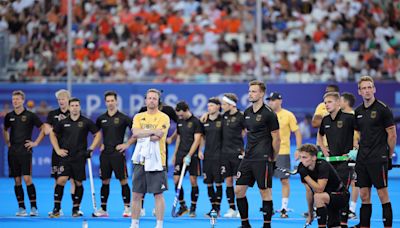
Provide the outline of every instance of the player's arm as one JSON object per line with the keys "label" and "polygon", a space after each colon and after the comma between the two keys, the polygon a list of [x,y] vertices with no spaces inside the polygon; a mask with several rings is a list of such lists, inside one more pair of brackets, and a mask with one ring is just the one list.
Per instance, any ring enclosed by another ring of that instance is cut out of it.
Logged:
{"label": "player's arm", "polygon": [[45,128],[44,124],[42,124],[39,129],[40,129],[40,132],[38,136],[35,141],[27,140],[25,142],[25,147],[28,149],[30,149],[39,145],[39,144],[43,139],[45,135]]}
{"label": "player's arm", "polygon": [[297,148],[300,148],[302,144],[302,136],[300,130],[301,129],[296,129],[298,130],[294,131],[296,143],[295,160],[296,159],[297,161],[298,157],[298,152]]}
{"label": "player's arm", "polygon": [[304,177],[304,181],[310,186],[315,193],[320,193],[324,192],[324,190],[328,181],[328,179],[318,179],[318,181],[317,182],[313,180],[310,176],[309,177],[308,175]]}
{"label": "player's arm", "polygon": [[387,141],[389,148],[389,155],[391,158],[393,154],[395,149],[396,144],[397,136],[395,125],[391,125],[393,126],[390,126],[385,129],[387,133]]}
{"label": "player's arm", "polygon": [[175,146],[174,152],[172,158],[172,164],[175,164],[176,160],[176,154],[177,154],[180,142],[180,136],[178,133],[177,136]]}
{"label": "player's arm", "polygon": [[55,132],[53,131],[51,131],[50,134],[50,141],[55,151],[59,156],[64,157],[68,155],[68,151],[64,149],[62,149],[60,148],[58,140]]}
{"label": "player's arm", "polygon": [[177,132],[176,128],[175,130],[171,136],[166,139],[167,144],[172,144],[176,139],[178,135]]}
{"label": "player's arm", "polygon": [[52,130],[52,126],[48,123],[44,123],[43,126],[44,124],[43,128],[44,126],[44,131],[45,135],[49,135]]}
{"label": "player's arm", "polygon": [[98,147],[101,144],[102,134],[100,130],[98,130],[94,135],[93,133],[94,138],[91,145],[90,145],[89,149],[91,150],[95,150],[97,146]]}
{"label": "player's arm", "polygon": [[194,140],[189,151],[188,155],[192,156],[195,153],[198,148],[200,144],[202,134],[200,133],[195,133],[194,136]]}
{"label": "player's arm", "polygon": [[204,154],[203,153],[205,145],[205,140],[204,136],[201,136],[200,143],[198,151],[198,155],[201,160],[205,159],[204,158]]}
{"label": "player's arm", "polygon": [[323,141],[323,137],[320,133],[319,131],[317,134],[317,141],[318,147],[319,145],[325,157],[329,157],[330,156],[329,151],[329,149],[324,145]]}
{"label": "player's arm", "polygon": [[271,132],[272,140],[272,146],[274,155],[273,155],[274,157],[273,158],[275,162],[277,158],[279,153],[281,140],[280,138],[279,129],[278,129],[276,130],[275,130]]}
{"label": "player's arm", "polygon": [[8,128],[4,127],[3,130],[3,136],[6,144],[9,148],[11,146],[10,143],[10,136],[8,130]]}
{"label": "player's arm", "polygon": [[322,115],[317,114],[315,115],[314,115],[312,119],[311,126],[314,128],[319,128],[321,124],[323,117]]}

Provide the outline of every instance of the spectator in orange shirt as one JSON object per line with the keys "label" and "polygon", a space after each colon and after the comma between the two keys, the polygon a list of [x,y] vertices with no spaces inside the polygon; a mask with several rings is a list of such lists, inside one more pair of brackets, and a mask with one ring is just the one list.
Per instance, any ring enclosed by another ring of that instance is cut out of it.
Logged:
{"label": "spectator in orange shirt", "polygon": [[168,17],[167,22],[168,26],[172,29],[173,33],[178,33],[182,28],[184,24],[184,21],[181,15],[183,13],[180,11],[175,11]]}

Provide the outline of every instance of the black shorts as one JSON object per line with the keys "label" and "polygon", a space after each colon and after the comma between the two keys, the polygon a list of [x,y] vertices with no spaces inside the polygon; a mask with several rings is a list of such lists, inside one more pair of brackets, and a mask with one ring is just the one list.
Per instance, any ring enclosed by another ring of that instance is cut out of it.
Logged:
{"label": "black shorts", "polygon": [[237,175],[237,173],[241,160],[238,156],[240,155],[236,154],[223,154],[221,158],[221,173],[224,179],[225,178],[235,176]]}
{"label": "black shorts", "polygon": [[355,170],[357,174],[356,185],[356,186],[361,188],[366,187],[371,188],[373,184],[377,189],[379,189],[384,188],[388,186],[388,170],[387,163],[379,163],[365,164],[358,162],[357,164],[356,162]]}
{"label": "black shorts", "polygon": [[211,184],[215,183],[219,184],[223,181],[221,173],[222,170],[221,169],[220,162],[217,160],[204,160],[203,163],[203,171],[204,183],[207,184]]}
{"label": "black shorts", "polygon": [[8,156],[9,176],[10,177],[18,177],[27,175],[31,176],[32,174],[32,153],[19,154],[15,154],[15,153],[9,150]]}
{"label": "black shorts", "polygon": [[328,227],[335,227],[339,226],[340,228],[341,216],[340,212],[345,210],[348,206],[348,204],[350,195],[347,191],[345,192],[333,192],[329,193],[330,199],[330,201],[327,207],[328,211]]}
{"label": "black shorts", "polygon": [[259,188],[259,189],[263,189],[272,188],[272,185],[273,167],[267,165],[268,161],[256,161],[242,160],[239,167],[237,174],[237,180],[236,185],[246,185],[250,187],[253,187],[256,181]]}
{"label": "black shorts", "polygon": [[141,193],[146,194],[144,193],[149,193],[158,194],[168,190],[167,172],[164,170],[165,171],[160,171],[146,172],[143,165],[135,164],[133,168],[132,183],[132,192]]}
{"label": "black shorts", "polygon": [[337,172],[342,181],[346,188],[347,190],[349,187],[350,186],[354,171],[352,167],[349,167],[348,162],[334,162],[332,163],[331,163]]}
{"label": "black shorts", "polygon": [[82,157],[77,158],[72,160],[61,159],[60,158],[57,166],[55,175],[58,177],[63,176],[67,176],[76,180],[77,181],[82,181],[86,180],[86,172],[85,168],[86,164],[86,159]]}
{"label": "black shorts", "polygon": [[100,156],[100,170],[99,174],[101,179],[103,180],[110,179],[112,175],[113,170],[114,171],[115,177],[120,180],[125,180],[128,176],[125,155],[120,153],[116,154],[103,154],[103,152]]}
{"label": "black shorts", "polygon": [[[200,176],[201,174],[201,168],[200,159],[199,161],[198,157],[192,157],[190,165],[186,168],[185,173],[186,174],[188,170],[190,175],[191,176]],[[178,162],[177,160],[174,167],[174,171],[173,175],[177,175],[179,176],[181,174],[181,170],[183,166],[183,157],[181,160],[180,158]]]}
{"label": "black shorts", "polygon": [[50,176],[56,179],[57,179],[58,175],[57,177],[58,166],[60,157],[53,149],[52,153],[51,162],[51,174]]}

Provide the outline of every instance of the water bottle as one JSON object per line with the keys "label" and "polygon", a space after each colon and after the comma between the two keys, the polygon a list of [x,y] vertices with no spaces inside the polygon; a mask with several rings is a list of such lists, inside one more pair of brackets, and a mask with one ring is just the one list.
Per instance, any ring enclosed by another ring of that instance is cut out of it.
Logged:
{"label": "water bottle", "polygon": [[87,220],[83,220],[82,224],[82,228],[88,228],[88,224]]}

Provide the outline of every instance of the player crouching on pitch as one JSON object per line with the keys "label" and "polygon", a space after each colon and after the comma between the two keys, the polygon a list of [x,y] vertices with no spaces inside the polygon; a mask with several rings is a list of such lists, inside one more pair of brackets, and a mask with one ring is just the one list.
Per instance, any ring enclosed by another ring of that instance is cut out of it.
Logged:
{"label": "player crouching on pitch", "polygon": [[297,172],[301,175],[301,180],[304,184],[306,188],[306,197],[308,204],[309,215],[308,215],[305,227],[313,222],[313,205],[317,206],[318,227],[340,227],[340,210],[346,207],[349,199],[349,194],[336,171],[331,164],[324,160],[317,159],[317,154],[318,150],[316,146],[311,144],[304,144],[298,149],[299,153],[299,158],[301,162],[298,167]]}

